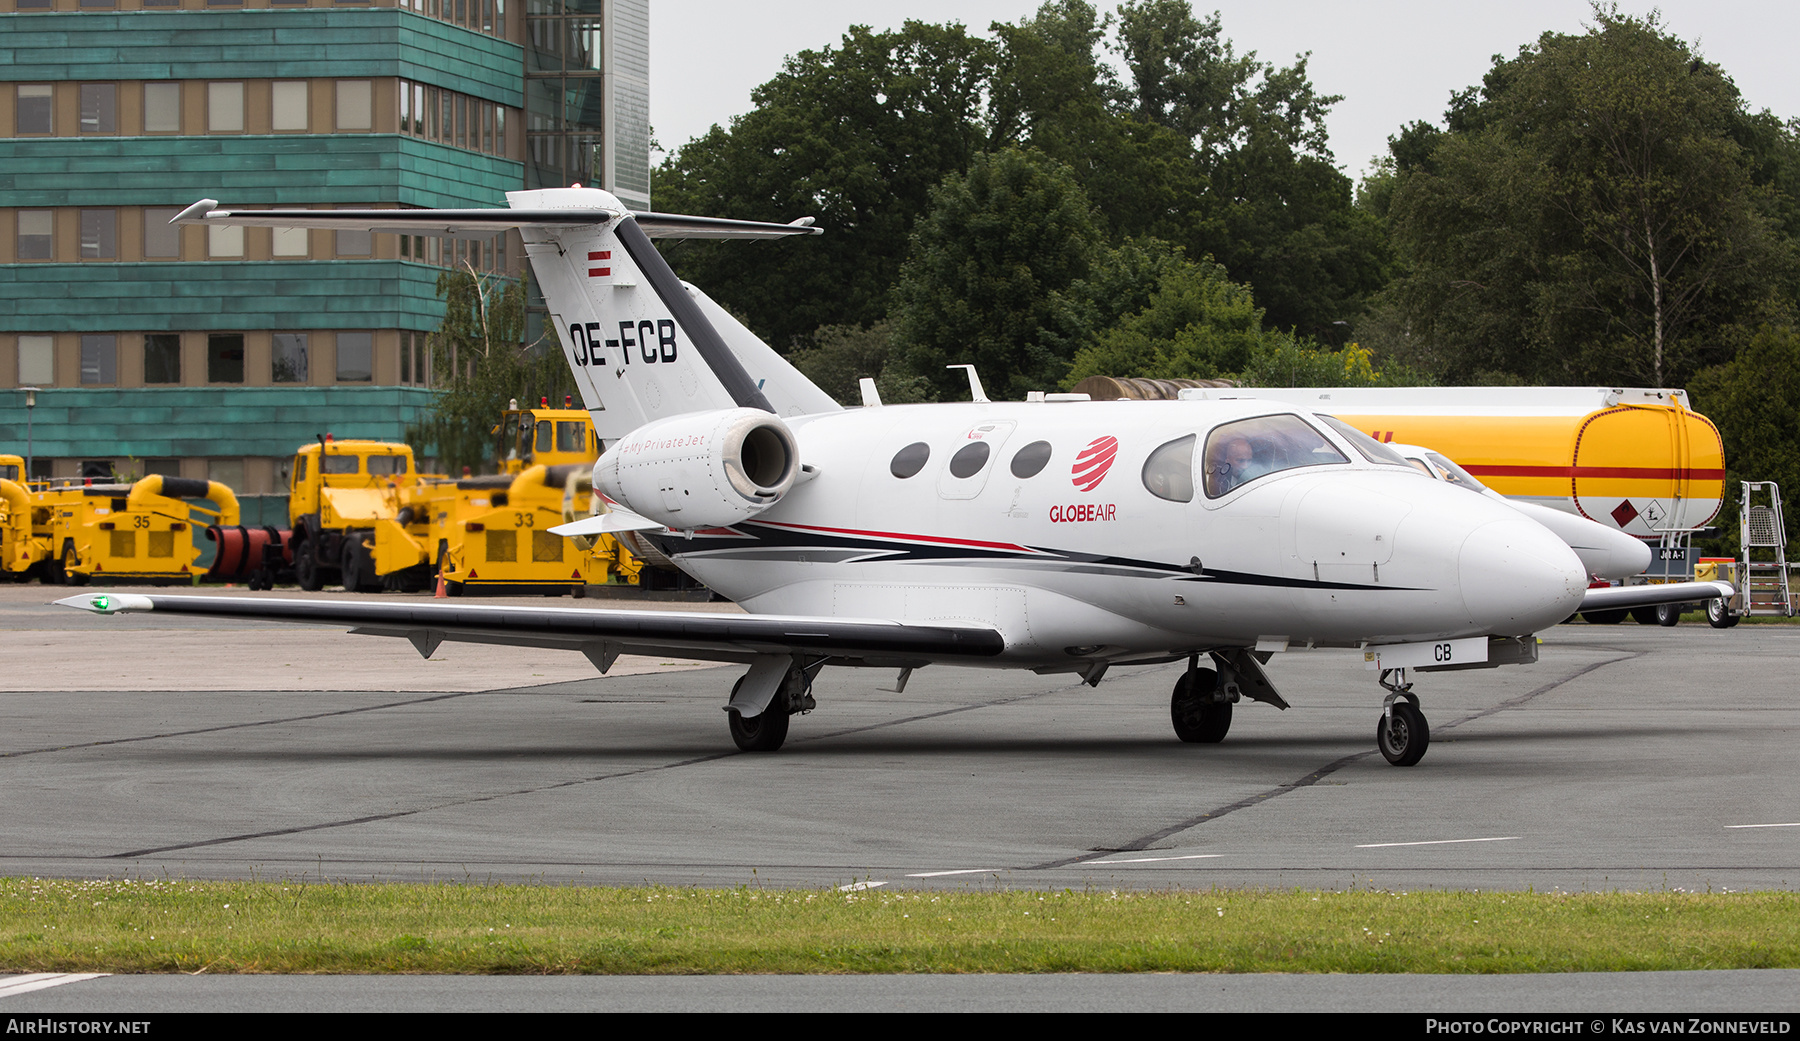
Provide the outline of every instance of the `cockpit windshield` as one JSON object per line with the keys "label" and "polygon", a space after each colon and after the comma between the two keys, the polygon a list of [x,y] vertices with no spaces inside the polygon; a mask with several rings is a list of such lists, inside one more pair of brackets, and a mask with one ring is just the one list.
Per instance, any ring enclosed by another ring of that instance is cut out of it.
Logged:
{"label": "cockpit windshield", "polygon": [[1455,486],[1478,492],[1486,491],[1486,486],[1449,458],[1435,452],[1427,452],[1426,455],[1432,464],[1439,469],[1445,482]]}
{"label": "cockpit windshield", "polygon": [[1204,485],[1207,498],[1217,498],[1258,477],[1293,468],[1349,462],[1347,458],[1320,433],[1296,415],[1272,415],[1223,424],[1212,431],[1206,442]]}
{"label": "cockpit windshield", "polygon": [[1319,418],[1348,440],[1370,463],[1410,467],[1412,464],[1391,448],[1334,417],[1322,414]]}

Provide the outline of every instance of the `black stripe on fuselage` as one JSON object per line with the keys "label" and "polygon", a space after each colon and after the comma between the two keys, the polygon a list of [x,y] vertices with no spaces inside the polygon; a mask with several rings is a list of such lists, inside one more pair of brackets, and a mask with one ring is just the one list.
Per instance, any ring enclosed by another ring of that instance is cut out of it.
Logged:
{"label": "black stripe on fuselage", "polygon": [[[1203,582],[1245,586],[1329,590],[1403,591],[1414,587],[1326,581],[1242,572],[1203,567],[1197,574],[1189,565],[1037,547],[1004,548],[880,538],[792,528],[749,521],[735,526],[732,538],[697,534],[691,537],[644,532],[664,555],[704,558],[709,561],[807,561],[813,563],[874,562],[969,567],[1009,567],[1015,570],[1144,578],[1160,581]],[[742,535],[752,535],[758,544],[746,545]]]}

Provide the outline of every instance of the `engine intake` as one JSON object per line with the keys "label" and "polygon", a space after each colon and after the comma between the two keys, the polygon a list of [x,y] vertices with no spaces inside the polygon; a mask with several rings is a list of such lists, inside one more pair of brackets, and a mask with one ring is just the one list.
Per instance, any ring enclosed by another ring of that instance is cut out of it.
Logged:
{"label": "engine intake", "polygon": [[645,425],[611,446],[594,465],[593,487],[627,509],[678,530],[724,527],[751,518],[777,503],[792,485],[800,469],[797,441],[779,417],[758,409],[742,408],[677,416]]}

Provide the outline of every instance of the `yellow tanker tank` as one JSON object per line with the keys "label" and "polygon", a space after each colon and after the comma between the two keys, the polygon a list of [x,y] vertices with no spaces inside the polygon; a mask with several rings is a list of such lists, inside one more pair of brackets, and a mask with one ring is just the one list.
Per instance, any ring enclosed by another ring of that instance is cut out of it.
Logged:
{"label": "yellow tanker tank", "polygon": [[1722,441],[1713,423],[1690,408],[1682,390],[1594,388],[1454,387],[1450,388],[1268,388],[1197,392],[1210,397],[1250,396],[1299,405],[1334,415],[1379,439],[1428,446],[1452,458],[1499,493],[1577,514],[1645,539],[1707,525],[1718,515],[1724,495],[1725,469]]}

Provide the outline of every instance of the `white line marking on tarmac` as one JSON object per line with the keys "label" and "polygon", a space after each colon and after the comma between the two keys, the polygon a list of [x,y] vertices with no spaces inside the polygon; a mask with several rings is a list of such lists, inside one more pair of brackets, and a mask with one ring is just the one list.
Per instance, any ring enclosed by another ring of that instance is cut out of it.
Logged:
{"label": "white line marking on tarmac", "polygon": [[971,874],[1000,873],[1008,869],[962,869],[955,870],[908,874],[907,877],[921,878]]}
{"label": "white line marking on tarmac", "polygon": [[1355,848],[1378,848],[1433,845],[1505,841],[1517,840],[1518,836],[1495,837],[1421,841],[1365,844],[1358,844]]}
{"label": "white line marking on tarmac", "polygon": [[56,986],[99,978],[109,975],[104,973],[38,973],[16,976],[0,976],[0,998],[6,997]]}
{"label": "white line marking on tarmac", "polygon": [[846,892],[859,891],[881,887],[888,883],[884,880],[878,881],[866,881],[854,883],[837,887],[837,891],[842,892]]}
{"label": "white line marking on tarmac", "polygon": [[1083,862],[1081,866],[1119,864],[1125,864],[1206,859],[1221,857],[1223,854],[1201,854],[1164,857],[1156,857],[1110,860],[1098,860]]}
{"label": "white line marking on tarmac", "polygon": [[1800,827],[1800,822],[1788,823],[1752,824],[1733,825],[1723,826],[1729,829],[1764,828]]}

